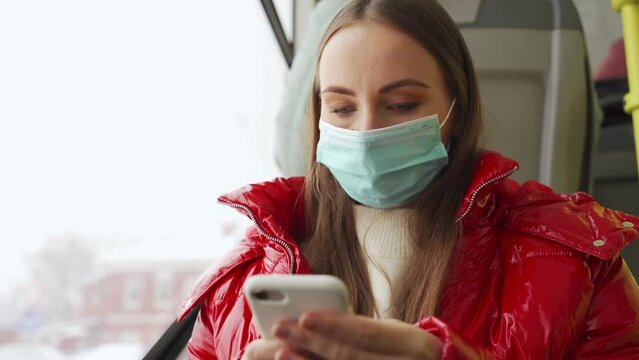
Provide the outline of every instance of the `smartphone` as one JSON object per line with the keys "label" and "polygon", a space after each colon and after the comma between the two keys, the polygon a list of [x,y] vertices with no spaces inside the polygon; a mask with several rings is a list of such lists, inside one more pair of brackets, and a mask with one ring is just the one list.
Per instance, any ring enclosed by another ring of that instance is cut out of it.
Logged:
{"label": "smartphone", "polygon": [[341,312],[349,312],[348,293],[345,284],[337,277],[330,275],[256,275],[248,278],[244,285],[244,294],[247,299],[253,315],[255,323],[262,336],[267,339],[272,338],[271,329],[278,320],[296,320],[305,312],[312,310],[325,310]]}

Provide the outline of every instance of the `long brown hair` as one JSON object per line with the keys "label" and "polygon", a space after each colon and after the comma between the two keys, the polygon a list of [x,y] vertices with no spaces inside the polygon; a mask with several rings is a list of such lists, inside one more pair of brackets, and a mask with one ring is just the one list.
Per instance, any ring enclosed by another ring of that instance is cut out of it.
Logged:
{"label": "long brown hair", "polygon": [[[326,44],[337,31],[358,21],[371,20],[384,22],[412,37],[434,56],[443,72],[449,95],[457,100],[452,116],[455,123],[449,150],[449,164],[429,186],[409,206],[416,210],[410,225],[412,233],[412,250],[396,283],[392,285],[391,303],[393,316],[401,320],[413,323],[423,316],[436,314],[443,288],[461,231],[455,215],[467,188],[477,157],[477,146],[481,125],[481,107],[477,79],[468,49],[456,24],[435,0],[352,0],[342,9],[329,26],[320,45],[318,61]],[[311,161],[306,188],[308,235],[304,245],[306,256],[314,272],[338,276],[345,282],[350,292],[351,305],[356,313],[371,316],[374,312],[374,302],[365,255],[357,239],[352,201],[326,167],[315,161],[319,133],[318,124],[320,113],[319,81],[316,77],[310,101],[309,116],[312,128]]]}

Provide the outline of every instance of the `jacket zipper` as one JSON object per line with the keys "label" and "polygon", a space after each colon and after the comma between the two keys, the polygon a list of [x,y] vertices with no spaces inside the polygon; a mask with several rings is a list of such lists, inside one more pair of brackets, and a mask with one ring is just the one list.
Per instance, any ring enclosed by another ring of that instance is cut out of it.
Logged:
{"label": "jacket zipper", "polygon": [[515,166],[514,168],[509,171],[489,180],[481,185],[475,190],[471,196],[470,202],[465,212],[456,219],[456,222],[459,222],[463,220],[465,216],[467,216],[473,206],[477,196],[480,191],[487,186],[497,181],[499,181],[510,176],[519,169],[519,166]]}
{"label": "jacket zipper", "polygon": [[293,274],[295,266],[295,260],[294,253],[292,247],[283,240],[270,235],[264,231],[260,223],[257,219],[253,213],[247,206],[222,200],[218,201],[223,204],[234,208],[238,208],[244,210],[247,214],[253,223],[260,234],[269,240],[277,243],[285,248],[288,253],[290,266],[288,272],[289,274]]}

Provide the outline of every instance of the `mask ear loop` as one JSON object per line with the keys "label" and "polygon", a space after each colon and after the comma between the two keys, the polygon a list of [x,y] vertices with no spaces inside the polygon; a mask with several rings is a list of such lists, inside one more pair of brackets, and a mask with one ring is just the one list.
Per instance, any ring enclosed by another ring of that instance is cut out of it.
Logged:
{"label": "mask ear loop", "polygon": [[[456,100],[455,98],[452,102],[444,121],[440,124],[439,128],[441,131],[441,129],[445,124],[448,120],[454,106],[456,102]],[[449,153],[452,140],[448,142],[445,147],[446,148],[446,152]]]}
{"label": "mask ear loop", "polygon": [[440,124],[439,128],[441,129],[445,124],[448,120],[451,113],[456,102],[456,99],[454,99],[451,104],[451,106],[450,106],[444,121]]}

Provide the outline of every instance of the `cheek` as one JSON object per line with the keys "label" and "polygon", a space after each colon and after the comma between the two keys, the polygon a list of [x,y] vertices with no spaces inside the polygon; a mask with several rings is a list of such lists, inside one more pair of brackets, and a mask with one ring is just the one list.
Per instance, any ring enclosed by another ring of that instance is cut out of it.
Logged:
{"label": "cheek", "polygon": [[330,120],[333,114],[331,114],[330,109],[330,107],[326,105],[322,102],[320,100],[319,107],[320,119],[321,119],[325,121],[330,122]]}
{"label": "cheek", "polygon": [[322,106],[320,106],[320,119],[326,120],[328,115],[328,111]]}

